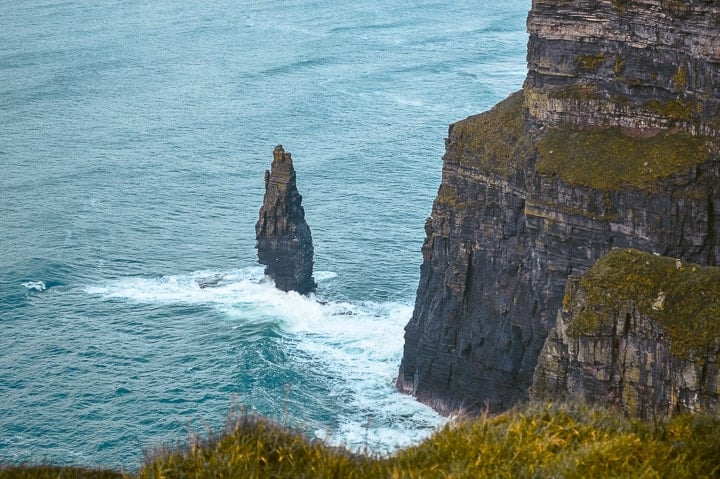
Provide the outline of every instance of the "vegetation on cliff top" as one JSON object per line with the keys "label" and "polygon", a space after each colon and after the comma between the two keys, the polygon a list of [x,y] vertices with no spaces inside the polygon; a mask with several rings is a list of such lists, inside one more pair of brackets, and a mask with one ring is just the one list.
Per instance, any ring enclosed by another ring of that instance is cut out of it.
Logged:
{"label": "vegetation on cliff top", "polygon": [[[569,186],[584,186],[605,191],[633,188],[651,191],[661,187],[659,180],[709,161],[719,146],[717,140],[674,130],[650,131],[637,131],[614,127],[594,128],[568,125],[546,129],[535,145],[539,155],[535,170],[540,174],[556,175]],[[483,114],[472,116],[453,125],[450,130],[450,146],[448,150],[461,166],[481,169],[485,172],[507,177],[521,167],[521,163],[534,157],[535,151],[527,125],[522,92],[516,92]],[[682,119],[689,115],[684,104],[680,100],[663,104],[649,102],[648,107],[660,110],[666,117]],[[593,88],[580,86],[562,91],[585,96],[595,94]],[[453,193],[445,191],[443,196],[447,197]]]}
{"label": "vegetation on cliff top", "polygon": [[711,157],[710,139],[672,131],[662,131],[648,137],[628,135],[619,127],[601,128],[568,127],[550,129],[538,143],[539,159],[536,170],[540,173],[558,175],[567,185],[579,185],[607,191],[628,188],[651,190],[659,187],[658,180],[683,171],[708,161]]}
{"label": "vegetation on cliff top", "polygon": [[532,158],[533,150],[526,128],[522,92],[516,92],[488,111],[478,115],[471,116],[451,126],[450,141],[454,145],[452,149],[461,165],[478,168],[504,177],[514,171],[518,162]]}
{"label": "vegetation on cliff top", "polygon": [[626,418],[618,413],[583,406],[537,405],[521,410],[515,410],[493,417],[483,417],[451,423],[419,445],[405,449],[390,457],[373,457],[308,441],[298,434],[259,418],[241,416],[222,436],[193,442],[184,448],[164,451],[149,459],[136,474],[45,466],[33,467],[29,466],[0,468],[0,479],[21,478],[57,478],[106,479],[118,477],[143,479],[180,478],[423,478],[662,477],[686,478],[709,477],[720,472],[720,418],[705,416],[678,416],[666,421],[651,423]]}
{"label": "vegetation on cliff top", "polygon": [[574,335],[593,333],[608,327],[624,304],[632,301],[641,313],[657,321],[667,333],[671,351],[676,357],[689,359],[706,354],[711,345],[720,340],[720,267],[701,266],[683,262],[678,259],[663,257],[631,249],[616,249],[608,253],[582,276],[581,285],[584,290],[587,304],[585,309],[569,326],[569,332]]}

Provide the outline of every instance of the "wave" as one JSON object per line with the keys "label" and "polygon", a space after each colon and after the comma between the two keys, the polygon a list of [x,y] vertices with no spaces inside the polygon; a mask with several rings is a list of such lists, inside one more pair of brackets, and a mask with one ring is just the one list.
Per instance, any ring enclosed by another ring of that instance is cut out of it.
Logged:
{"label": "wave", "polygon": [[29,282],[25,282],[21,283],[22,286],[26,288],[30,291],[41,292],[46,290],[47,288],[47,284],[43,281],[27,281]]}
{"label": "wave", "polygon": [[[106,300],[119,300],[156,305],[203,305],[213,309],[231,322],[263,324],[272,319],[285,340],[284,345],[290,366],[298,375],[324,377],[325,397],[312,399],[326,402],[326,407],[333,410],[332,424],[314,428],[310,433],[332,444],[343,445],[355,450],[366,449],[379,453],[390,452],[413,443],[428,435],[445,421],[438,414],[410,397],[396,392],[394,385],[403,346],[403,329],[412,312],[412,305],[398,302],[338,301],[323,297],[323,288],[339,278],[335,272],[316,272],[315,277],[319,284],[318,294],[305,295],[277,290],[270,280],[264,277],[262,266],[224,271],[202,271],[152,278],[132,277],[106,281],[86,288],[86,293],[100,296]],[[279,404],[284,398],[270,398]]]}

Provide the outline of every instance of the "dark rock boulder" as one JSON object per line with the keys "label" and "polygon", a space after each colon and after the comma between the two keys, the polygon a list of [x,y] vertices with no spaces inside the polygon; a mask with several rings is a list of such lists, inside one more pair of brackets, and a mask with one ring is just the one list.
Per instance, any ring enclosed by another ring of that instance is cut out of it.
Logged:
{"label": "dark rock boulder", "polygon": [[271,170],[265,172],[265,193],[256,228],[256,244],[259,262],[265,265],[265,274],[274,280],[276,287],[284,291],[296,291],[303,294],[311,293],[317,287],[312,275],[314,251],[310,228],[305,220],[302,198],[296,187],[296,175],[290,154],[279,145],[274,148]]}

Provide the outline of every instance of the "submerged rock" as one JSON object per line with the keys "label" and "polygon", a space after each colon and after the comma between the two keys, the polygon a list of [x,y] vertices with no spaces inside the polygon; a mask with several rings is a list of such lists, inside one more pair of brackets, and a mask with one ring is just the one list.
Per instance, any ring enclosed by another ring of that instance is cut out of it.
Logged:
{"label": "submerged rock", "polygon": [[302,198],[296,187],[296,175],[290,154],[279,145],[274,148],[271,170],[265,172],[265,193],[256,228],[256,244],[259,262],[266,266],[265,274],[274,280],[276,287],[284,291],[296,291],[304,295],[315,290],[316,284],[312,276],[314,251],[310,229],[305,219]]}

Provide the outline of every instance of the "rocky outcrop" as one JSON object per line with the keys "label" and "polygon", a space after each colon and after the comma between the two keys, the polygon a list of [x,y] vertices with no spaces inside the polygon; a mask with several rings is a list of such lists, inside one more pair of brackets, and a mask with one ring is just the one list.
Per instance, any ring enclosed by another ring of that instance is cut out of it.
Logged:
{"label": "rocky outcrop", "polygon": [[284,291],[296,291],[302,294],[312,292],[316,287],[313,277],[313,261],[314,251],[310,229],[305,220],[302,198],[296,187],[296,175],[290,154],[279,145],[274,148],[271,170],[265,172],[265,193],[256,228],[256,244],[259,262],[265,265],[265,274],[274,280],[276,287]]}
{"label": "rocky outcrop", "polygon": [[[718,113],[719,67],[716,44],[720,35],[716,4],[702,1],[677,2],[535,1],[529,17],[528,77],[523,91],[510,96],[490,111],[451,125],[446,143],[441,184],[426,226],[420,281],[413,315],[406,328],[404,352],[396,386],[445,412],[459,409],[501,411],[527,398],[538,357],[560,309],[568,276],[582,274],[613,247],[631,247],[705,265],[720,264],[720,148],[713,124]],[[677,101],[694,102],[690,116],[674,114]],[[663,72],[687,65],[686,77],[667,78]],[[648,37],[641,45],[634,35]]]}
{"label": "rocky outcrop", "polygon": [[585,402],[619,407],[629,415],[651,418],[666,416],[678,412],[717,411],[720,403],[720,268],[687,264],[679,259],[656,256],[634,250],[613,250],[595,264],[581,279],[571,277],[555,326],[551,329],[540,355],[531,390],[532,398],[542,400],[581,400]]}
{"label": "rocky outcrop", "polygon": [[629,0],[596,1],[582,0],[565,1],[535,0],[527,22],[530,39],[528,46],[528,74],[525,86],[526,97],[530,115],[546,124],[570,123],[588,125],[612,125],[636,128],[679,128],[697,134],[719,136],[720,127],[720,4],[703,0]]}

